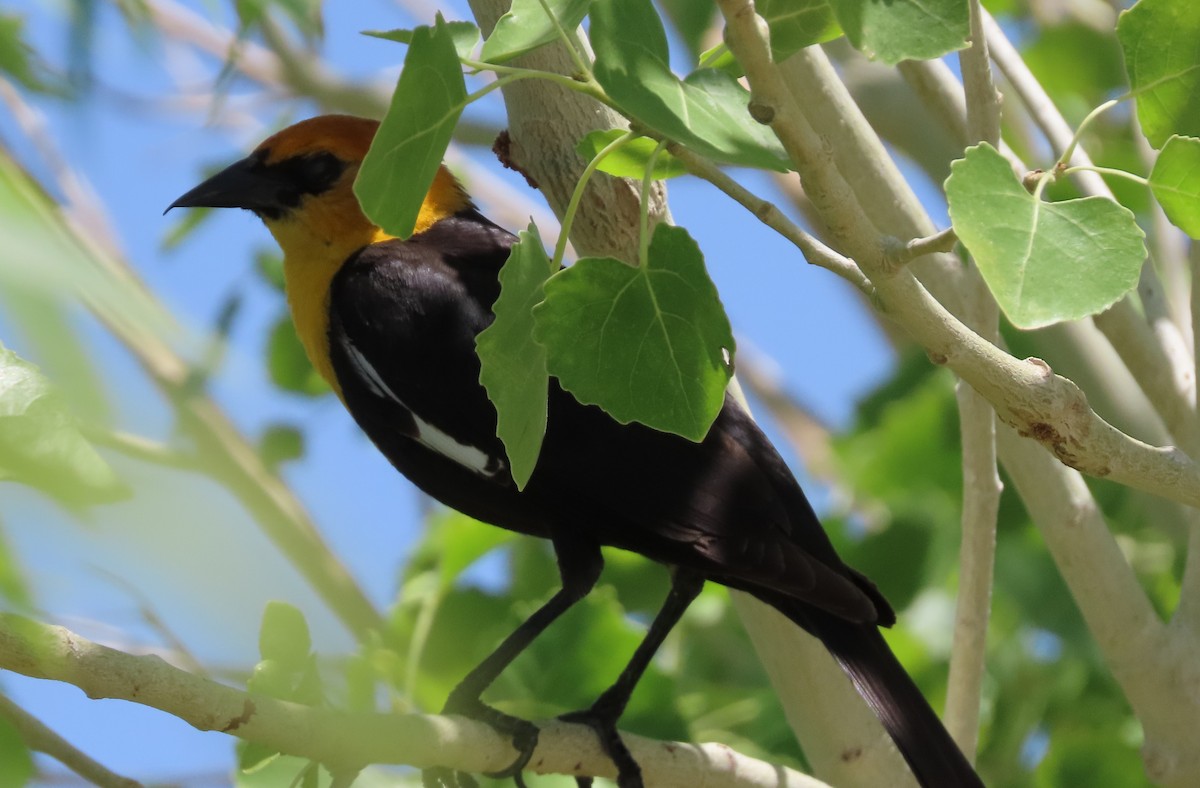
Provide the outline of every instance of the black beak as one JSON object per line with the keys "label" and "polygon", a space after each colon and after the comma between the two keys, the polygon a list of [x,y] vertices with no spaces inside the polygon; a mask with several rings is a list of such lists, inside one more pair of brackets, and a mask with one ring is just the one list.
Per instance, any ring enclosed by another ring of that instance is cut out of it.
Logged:
{"label": "black beak", "polygon": [[258,159],[252,156],[236,162],[206,180],[177,199],[167,208],[164,214],[173,208],[186,207],[243,208],[261,215],[278,214],[282,202],[286,202],[286,194],[291,188]]}

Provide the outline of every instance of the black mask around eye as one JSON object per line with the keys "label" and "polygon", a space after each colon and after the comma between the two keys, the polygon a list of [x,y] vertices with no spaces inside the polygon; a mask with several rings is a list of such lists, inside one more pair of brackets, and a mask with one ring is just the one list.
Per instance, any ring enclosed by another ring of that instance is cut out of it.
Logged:
{"label": "black mask around eye", "polygon": [[345,170],[347,165],[331,153],[322,152],[303,156],[293,160],[296,164],[296,182],[299,191],[304,194],[319,194],[331,188]]}

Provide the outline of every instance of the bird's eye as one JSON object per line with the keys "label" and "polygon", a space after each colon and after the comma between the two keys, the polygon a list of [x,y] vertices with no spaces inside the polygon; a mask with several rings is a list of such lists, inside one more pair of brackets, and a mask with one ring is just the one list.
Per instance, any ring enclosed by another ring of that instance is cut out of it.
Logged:
{"label": "bird's eye", "polygon": [[324,152],[306,156],[301,160],[300,173],[303,191],[314,194],[322,192],[331,187],[345,169],[344,163],[331,153]]}

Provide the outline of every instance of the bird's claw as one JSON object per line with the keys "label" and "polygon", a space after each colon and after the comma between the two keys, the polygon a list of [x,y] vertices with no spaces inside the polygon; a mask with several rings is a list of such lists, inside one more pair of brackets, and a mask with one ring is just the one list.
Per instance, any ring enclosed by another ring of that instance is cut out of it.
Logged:
{"label": "bird's claw", "polygon": [[[527,788],[522,773],[534,753],[539,737],[539,729],[532,723],[505,713],[485,704],[476,698],[458,698],[453,693],[442,710],[443,714],[458,715],[487,724],[499,733],[510,737],[512,745],[519,753],[513,763],[501,770],[485,773],[487,777],[497,779],[513,778],[516,788]],[[439,767],[421,771],[424,788],[478,788],[478,782],[469,774]]]}
{"label": "bird's claw", "polygon": [[[644,788],[641,769],[618,733],[616,725],[616,715],[605,713],[602,701],[590,708],[559,716],[561,720],[586,725],[596,733],[602,749],[614,763],[617,769],[617,785],[621,788]],[[590,786],[591,778],[575,778],[579,788]]]}

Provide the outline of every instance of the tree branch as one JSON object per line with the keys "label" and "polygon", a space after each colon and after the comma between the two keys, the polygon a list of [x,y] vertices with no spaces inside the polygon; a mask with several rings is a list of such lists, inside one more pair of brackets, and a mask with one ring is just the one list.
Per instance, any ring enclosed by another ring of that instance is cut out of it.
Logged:
{"label": "tree branch", "polygon": [[960,546],[958,595],[956,602],[953,644],[950,661],[945,716],[946,727],[969,760],[973,761],[978,745],[979,721],[995,553],[996,525],[1002,486],[997,473],[994,412],[985,400],[960,379],[956,388],[962,437],[963,473],[962,541]]}
{"label": "tree branch", "polygon": [[1143,757],[1150,780],[1181,788],[1200,782],[1200,750],[1195,745],[1195,731],[1200,728],[1200,706],[1194,699],[1200,676],[1195,657],[1198,644],[1195,638],[1173,637],[1156,614],[1116,541],[1112,538],[1104,518],[1083,479],[1077,473],[1057,463],[1007,428],[999,431],[1000,457],[1045,541],[1109,667],[1144,727]]}
{"label": "tree branch", "polygon": [[902,266],[916,259],[932,254],[951,252],[958,243],[958,238],[953,228],[948,228],[932,235],[903,242],[895,238],[894,243],[886,242],[885,254],[888,266],[893,268]]}
{"label": "tree branch", "polygon": [[793,625],[777,612],[742,592],[731,591],[730,595],[777,693],[784,698],[798,698],[804,701],[784,703],[784,711],[816,773],[835,786],[888,786],[892,788],[909,788],[918,784],[884,729],[825,647],[817,640]]}
{"label": "tree branch", "polygon": [[755,195],[711,162],[683,146],[671,142],[667,149],[687,167],[689,173],[709,182],[745,208],[761,221],[795,245],[809,263],[826,269],[840,276],[864,293],[869,294],[872,289],[870,283],[853,261],[831,249],[814,236],[806,232],[792,221],[774,204]]}
{"label": "tree branch", "polygon": [[[1200,638],[1200,513],[1193,512],[1190,522],[1187,559],[1182,577],[1180,602],[1171,624],[1183,629],[1193,638]],[[1193,243],[1190,250],[1190,299],[1193,339],[1193,380],[1200,386],[1200,246]],[[1200,395],[1194,386],[1192,403],[1194,408],[1200,409]]]}
{"label": "tree branch", "polygon": [[[10,614],[0,614],[0,668],[37,678],[61,681],[77,686],[91,698],[120,699],[155,708],[182,719],[202,731],[219,731],[287,753],[316,760],[336,771],[351,770],[370,764],[408,764],[419,768],[444,767],[474,773],[501,770],[515,757],[509,740],[485,724],[457,717],[352,713],[291,703],[260,695],[253,695],[180,670],[156,656],[135,656],[91,642],[63,628],[50,626]],[[743,756],[720,744],[697,745],[659,741],[622,733],[622,737],[642,766],[647,785],[702,785],[714,788],[823,788],[824,783],[794,771]],[[538,773],[581,774],[615,778],[615,768],[589,727],[555,721],[540,722],[541,735],[528,769]]]}
{"label": "tree branch", "polygon": [[[996,468],[995,413],[979,393],[960,380],[956,387],[962,438],[963,501],[958,592],[945,714],[947,728],[972,762],[978,745],[979,719],[994,565],[997,519],[1002,488]],[[981,8],[978,0],[969,1],[972,46],[960,54],[970,139],[1000,142],[1000,98],[992,81],[985,40],[980,25]],[[963,284],[968,289],[963,319],[993,345],[999,341],[999,308],[976,268],[970,268]]]}
{"label": "tree branch", "polygon": [[[193,389],[189,366],[162,337],[132,326],[123,314],[81,292],[80,300],[132,354],[174,409],[181,426],[197,445],[197,461],[205,464],[210,476],[222,482],[252,515],[256,523],[311,585],[350,631],[360,638],[383,627],[382,617],[327,545],[301,503],[281,479],[264,464],[256,449],[246,440],[215,402]],[[89,191],[70,180],[63,190],[67,202],[53,206],[62,219],[63,228],[113,282],[143,294],[148,301],[153,299],[133,269],[119,255],[114,244],[95,240],[115,238],[115,234],[107,231],[105,212]],[[43,134],[39,140],[43,155],[61,162],[49,136]],[[36,121],[37,113],[18,96],[13,99]],[[53,168],[60,178],[75,177],[70,169],[62,165]],[[28,125],[27,133],[36,132],[37,125]]]}
{"label": "tree branch", "polygon": [[[1061,461],[1093,475],[1107,477],[1193,506],[1200,503],[1200,468],[1185,454],[1174,448],[1153,448],[1116,430],[1091,411],[1082,392],[1072,382],[1057,376],[1038,358],[1019,362],[969,329],[927,292],[907,268],[890,273],[866,236],[870,228],[852,208],[826,204],[839,182],[822,171],[832,157],[806,120],[806,115],[820,114],[821,108],[789,102],[769,53],[765,27],[747,0],[718,0],[728,24],[726,38],[747,75],[760,116],[772,118],[771,125],[797,165],[812,202],[834,233],[844,232],[845,248],[876,286],[878,308],[907,330],[936,362],[952,368],[995,406],[1001,419],[1048,447]],[[1153,777],[1183,784],[1196,779],[1194,745],[1185,748],[1181,731],[1194,732],[1197,703],[1178,700],[1188,695],[1190,661],[1180,649],[1184,639],[1141,637],[1165,631],[1096,510],[1082,480],[1026,442],[1019,449],[1025,462],[1041,468],[1041,486],[1026,484],[1019,490],[1032,511],[1047,501],[1072,502],[1067,518],[1076,531],[1081,517],[1088,520],[1086,557],[1062,548],[1073,529],[1046,531],[1056,562],[1074,582],[1072,587],[1120,683],[1135,705],[1154,741],[1145,751],[1146,768]],[[1169,675],[1175,701],[1160,695],[1147,702],[1146,665],[1153,662]],[[1116,601],[1099,586],[1109,582],[1125,599]],[[961,269],[946,276],[962,291]],[[1141,659],[1142,676],[1129,669]],[[1117,566],[1116,580],[1108,575]]]}
{"label": "tree branch", "polygon": [[863,240],[870,227],[845,181],[828,172],[827,158],[813,154],[823,146],[784,87],[770,56],[765,25],[747,0],[719,0],[728,23],[729,42],[746,72],[752,88],[752,100],[760,103],[771,120],[771,126],[799,168],[808,193],[819,211],[833,218],[827,222],[833,232],[845,238],[862,253],[854,258],[874,284],[880,308],[909,332],[937,362],[946,364],[991,402],[1002,420],[1043,444],[1064,463],[1091,475],[1107,478],[1190,505],[1200,505],[1200,466],[1178,449],[1152,447],[1115,429],[1091,410],[1082,391],[1070,381],[1054,374],[1042,360],[1019,361],[973,332],[930,295],[908,270],[889,271],[878,240]]}
{"label": "tree branch", "polygon": [[113,772],[77,748],[4,695],[0,693],[0,715],[13,725],[21,739],[30,750],[50,756],[86,780],[102,788],[141,788],[141,783]]}

